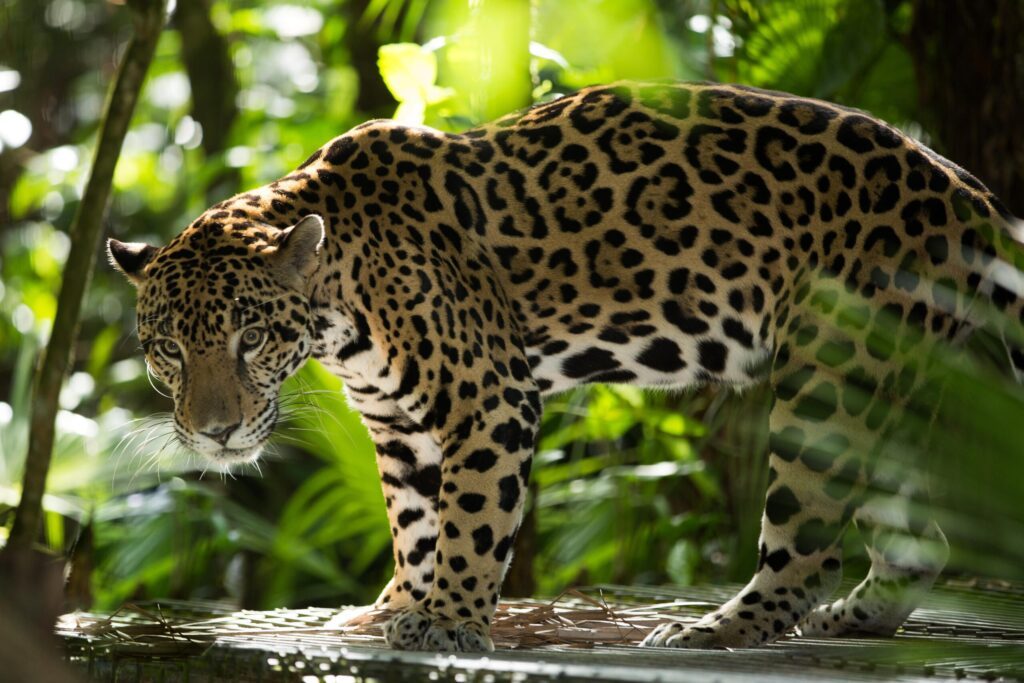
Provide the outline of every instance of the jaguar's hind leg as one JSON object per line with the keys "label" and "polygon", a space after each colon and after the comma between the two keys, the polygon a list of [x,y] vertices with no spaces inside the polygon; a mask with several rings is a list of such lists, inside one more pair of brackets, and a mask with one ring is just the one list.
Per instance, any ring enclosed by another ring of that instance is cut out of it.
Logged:
{"label": "jaguar's hind leg", "polygon": [[826,637],[855,633],[890,636],[896,632],[933,584],[948,558],[948,543],[935,521],[915,522],[905,498],[891,497],[886,499],[875,499],[861,509],[855,517],[858,526],[867,538],[867,550],[872,562],[868,575],[848,596],[818,608],[802,623],[799,629],[803,636]]}
{"label": "jaguar's hind leg", "polygon": [[858,434],[864,430],[858,418],[850,418],[851,407],[859,416],[864,408],[849,400],[846,409],[842,404],[842,379],[831,368],[811,365],[791,358],[786,344],[778,351],[772,379],[776,399],[769,416],[771,434],[769,459],[770,476],[761,533],[759,570],[748,584],[733,598],[689,628],[674,623],[657,628],[645,640],[643,645],[692,648],[749,647],[773,640],[798,623],[831,594],[841,580],[841,535],[855,508],[861,478],[863,451]]}
{"label": "jaguar's hind leg", "polygon": [[916,455],[928,452],[921,450],[922,436],[930,432],[944,387],[941,380],[920,383],[916,390],[901,398],[892,400],[892,408],[869,459],[870,483],[854,516],[854,520],[865,539],[871,566],[867,577],[845,597],[816,609],[800,626],[801,635],[823,637],[856,633],[890,636],[896,632],[931,587],[948,559],[949,547],[945,537],[933,519],[927,493],[930,484]]}

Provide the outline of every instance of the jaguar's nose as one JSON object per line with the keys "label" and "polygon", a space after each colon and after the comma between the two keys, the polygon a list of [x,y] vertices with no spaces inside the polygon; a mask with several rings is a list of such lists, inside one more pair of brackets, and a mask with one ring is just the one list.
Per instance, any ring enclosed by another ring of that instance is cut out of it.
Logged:
{"label": "jaguar's nose", "polygon": [[222,445],[226,445],[227,442],[232,433],[234,433],[240,425],[240,422],[233,425],[211,425],[204,428],[200,433]]}

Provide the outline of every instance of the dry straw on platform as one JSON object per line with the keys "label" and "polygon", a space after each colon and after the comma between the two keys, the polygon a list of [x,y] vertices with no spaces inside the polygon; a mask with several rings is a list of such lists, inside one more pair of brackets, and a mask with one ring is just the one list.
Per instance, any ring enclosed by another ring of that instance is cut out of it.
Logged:
{"label": "dry straw on platform", "polygon": [[[381,628],[390,616],[388,611],[364,607],[348,609],[339,614],[329,609],[279,610],[268,612],[243,611],[201,620],[186,620],[156,606],[127,605],[113,615],[103,616],[79,613],[64,616],[57,628],[65,635],[86,637],[96,646],[110,647],[123,654],[135,653],[148,656],[174,656],[200,651],[218,640],[287,642],[294,645],[315,641],[316,645],[336,646],[381,643]],[[494,619],[491,633],[497,648],[516,648],[550,646],[587,647],[602,644],[625,644],[639,641],[656,625],[669,621],[691,622],[696,617],[680,615],[679,608],[694,607],[699,612],[714,606],[704,602],[681,601],[645,606],[611,605],[600,595],[595,597],[576,591],[569,591],[553,600],[519,600],[500,603]]]}
{"label": "dry straw on platform", "polygon": [[[639,607],[611,606],[602,597],[596,598],[571,589],[551,601],[521,600],[500,603],[494,618],[491,633],[496,646],[509,648],[546,646],[589,647],[598,644],[614,644],[640,641],[655,626],[668,621],[687,621],[691,620],[668,611],[685,606],[707,607],[707,603],[677,602]],[[383,610],[372,610],[357,614],[340,630],[347,635],[377,635],[391,614]]]}

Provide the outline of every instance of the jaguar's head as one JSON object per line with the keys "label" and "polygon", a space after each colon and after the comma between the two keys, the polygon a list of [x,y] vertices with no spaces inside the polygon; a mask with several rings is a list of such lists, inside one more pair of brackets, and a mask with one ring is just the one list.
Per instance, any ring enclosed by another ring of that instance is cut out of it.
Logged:
{"label": "jaguar's head", "polygon": [[324,234],[323,220],[311,214],[283,231],[247,220],[232,224],[204,215],[163,248],[109,239],[107,246],[110,262],[136,286],[138,333],[150,370],[170,389],[174,402],[174,428],[180,442],[220,468],[257,459],[278,418],[278,396],[282,382],[302,365],[311,352],[312,332],[309,298],[312,277],[319,265]]}

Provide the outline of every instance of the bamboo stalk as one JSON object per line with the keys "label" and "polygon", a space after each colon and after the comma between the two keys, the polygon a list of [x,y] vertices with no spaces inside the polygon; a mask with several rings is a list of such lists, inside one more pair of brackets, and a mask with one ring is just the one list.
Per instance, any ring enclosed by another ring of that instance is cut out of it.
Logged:
{"label": "bamboo stalk", "polygon": [[51,458],[59,393],[70,363],[72,346],[76,337],[83,299],[91,279],[104,215],[110,194],[114,169],[164,23],[166,0],[127,0],[133,15],[135,33],[128,46],[106,105],[87,185],[70,229],[71,246],[66,264],[51,335],[37,371],[32,402],[28,452],[26,458],[22,491],[10,538],[3,553],[15,559],[28,555],[38,534],[42,512],[42,500]]}

